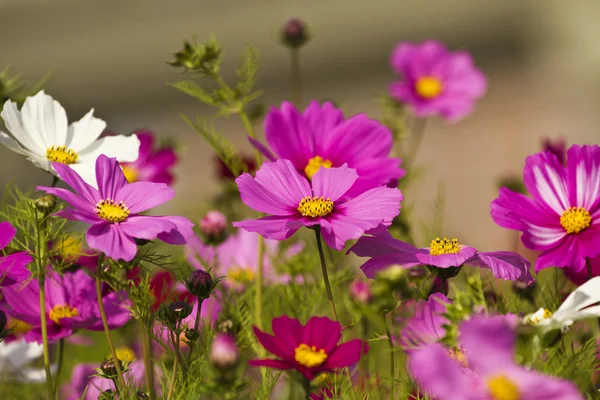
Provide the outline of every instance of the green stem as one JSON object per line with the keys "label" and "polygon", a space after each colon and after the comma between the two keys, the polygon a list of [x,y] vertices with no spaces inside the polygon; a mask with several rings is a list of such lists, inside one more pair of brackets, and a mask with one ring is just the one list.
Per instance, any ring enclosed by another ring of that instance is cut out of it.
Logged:
{"label": "green stem", "polygon": [[589,257],[586,257],[586,264],[588,276],[588,280],[591,280],[593,277],[593,273],[591,263],[591,261]]}
{"label": "green stem", "polygon": [[385,316],[384,315],[383,320],[388,340],[389,349],[390,353],[389,357],[390,371],[390,385],[391,385],[390,389],[391,391],[390,396],[390,400],[394,400],[395,392],[395,359],[394,346],[392,338],[391,331]]}
{"label": "green stem", "polygon": [[300,53],[298,48],[290,48],[290,65],[291,63],[290,80],[291,96],[293,103],[298,107],[302,106],[301,105],[302,100],[301,91],[300,62],[299,58]]}
{"label": "green stem", "polygon": [[100,253],[98,261],[96,279],[96,290],[99,309],[105,333],[113,361],[117,371],[119,385],[120,385],[122,390],[126,390],[126,385],[123,377],[123,373],[117,357],[115,349],[110,332],[102,298],[102,293],[101,278],[104,258],[104,254]]}
{"label": "green stem", "polygon": [[48,336],[46,320],[45,303],[45,275],[42,271],[39,278],[39,287],[40,311],[40,319],[42,335],[43,347],[43,358],[44,368],[46,376],[46,381],[49,399],[52,399],[54,392],[53,388],[51,372],[50,367],[50,361],[48,341]]}
{"label": "green stem", "polygon": [[59,178],[55,175],[53,175],[53,179],[52,182],[51,187],[55,187],[58,183],[59,182]]}
{"label": "green stem", "polygon": [[[173,367],[167,400],[171,399],[173,394],[176,378],[177,368],[179,363],[180,355],[179,351],[180,341],[180,335],[175,335],[172,331],[171,333],[172,339],[174,343],[175,349],[174,365]],[[176,327],[176,330],[178,330],[179,322]]]}
{"label": "green stem", "polygon": [[193,334],[194,339],[189,345],[189,350],[187,358],[185,365],[186,366],[186,370],[189,368],[190,362],[195,345],[198,339],[198,332],[200,320],[201,310],[204,299],[197,298],[197,303],[198,301],[197,311],[194,324],[194,329],[193,327],[194,336]]}
{"label": "green stem", "polygon": [[329,302],[335,321],[339,322],[337,313],[334,302],[329,280],[323,249],[321,241],[321,234],[320,225],[315,225],[314,228],[317,245],[319,253],[323,277]]}
{"label": "green stem", "polygon": [[410,147],[410,151],[404,158],[403,167],[408,173],[412,169],[419,149],[423,139],[427,119],[423,118],[416,118],[413,124],[411,131],[412,146]]}
{"label": "green stem", "polygon": [[256,281],[255,306],[255,311],[256,313],[255,318],[257,327],[262,330],[262,313],[263,291],[264,278],[263,275],[263,257],[265,244],[264,243],[264,237],[261,235],[259,235],[257,269]]}
{"label": "green stem", "polygon": [[[152,350],[151,341],[149,333],[152,329],[152,323],[151,319],[148,324],[145,325],[140,319],[139,326],[141,331],[142,339],[142,345],[145,369],[145,375],[147,390],[150,400],[156,400],[156,395],[154,391],[154,372],[152,362]],[[148,333],[146,330],[146,326],[148,328]]]}
{"label": "green stem", "polygon": [[[368,365],[364,352],[364,345],[361,348],[361,355],[358,367],[359,387],[362,387],[368,394],[369,388],[367,383],[368,375]],[[361,331],[361,337],[366,340],[368,336],[369,324],[367,319],[363,316],[361,319],[361,325],[360,323]]]}
{"label": "green stem", "polygon": [[64,355],[65,340],[63,337],[59,342],[58,356],[57,365],[57,369],[55,378],[54,389],[54,397],[56,397],[58,393],[59,381],[63,363]]}

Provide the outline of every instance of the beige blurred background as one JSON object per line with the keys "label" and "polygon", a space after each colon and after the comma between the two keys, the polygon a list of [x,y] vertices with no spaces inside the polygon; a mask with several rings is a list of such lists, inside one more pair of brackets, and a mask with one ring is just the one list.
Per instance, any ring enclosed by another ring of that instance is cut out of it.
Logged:
{"label": "beige blurred background", "polygon": [[[55,72],[46,89],[65,106],[70,120],[79,118],[88,110],[95,107],[97,116],[106,120],[113,132],[126,133],[137,128],[151,128],[162,136],[172,136],[186,145],[187,151],[177,170],[177,198],[165,208],[170,212],[185,210],[191,218],[200,217],[189,210],[216,192],[211,149],[178,117],[181,112],[191,115],[211,112],[192,99],[165,85],[182,77],[164,62],[181,47],[182,40],[196,35],[202,41],[213,32],[226,49],[224,74],[233,79],[235,66],[244,43],[249,42],[260,48],[264,64],[258,84],[267,91],[261,101],[273,105],[288,97],[289,54],[277,41],[278,28],[288,17],[298,17],[310,24],[314,38],[301,54],[304,99],[340,98],[347,113],[366,112],[375,117],[379,116],[376,98],[394,78],[388,67],[388,55],[397,42],[440,38],[452,48],[468,48],[489,78],[489,92],[469,118],[451,126],[438,119],[430,120],[417,162],[428,169],[424,178],[406,194],[406,201],[416,204],[416,219],[425,218],[440,181],[446,185],[445,231],[482,250],[513,249],[515,237],[495,225],[489,216],[489,204],[496,194],[497,179],[508,173],[520,174],[525,157],[539,149],[540,138],[565,136],[569,143],[597,143],[600,99],[600,24],[600,1],[531,0],[383,0],[355,1],[343,0],[288,2],[270,0],[256,1],[206,0],[84,1],[0,0],[0,68],[10,65],[32,83],[51,71]],[[4,148],[0,148],[0,183],[14,181],[23,187],[50,183],[50,178]],[[219,123],[220,130],[242,148],[248,148],[242,127],[234,118]]]}

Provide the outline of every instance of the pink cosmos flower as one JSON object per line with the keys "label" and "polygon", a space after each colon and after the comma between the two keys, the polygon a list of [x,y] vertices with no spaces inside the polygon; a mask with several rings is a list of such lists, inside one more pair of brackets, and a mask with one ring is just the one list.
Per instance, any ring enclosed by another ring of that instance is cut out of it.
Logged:
{"label": "pink cosmos flower", "polygon": [[448,121],[458,121],[472,112],[475,100],[483,96],[487,88],[487,81],[483,73],[474,66],[471,55],[465,51],[451,52],[439,41],[429,40],[420,44],[406,43],[400,43],[393,51],[390,61],[392,70],[400,75],[403,79],[390,85],[389,92],[392,97],[408,105],[418,117],[425,117],[439,114]]}
{"label": "pink cosmos flower", "polygon": [[140,181],[163,183],[168,185],[172,185],[174,178],[172,170],[178,162],[177,153],[170,147],[165,147],[154,149],[155,135],[152,131],[136,131],[135,133],[140,141],[139,155],[136,161],[132,162],[121,162],[120,164],[127,180],[129,183]]}
{"label": "pink cosmos flower", "polygon": [[[0,287],[13,285],[26,282],[32,274],[26,267],[33,259],[27,252],[18,252],[0,257]],[[16,234],[16,229],[8,222],[0,222],[0,250],[1,250],[8,246]]]}
{"label": "pink cosmos flower", "polygon": [[572,382],[545,375],[533,370],[524,368],[514,362],[515,334],[504,316],[489,318],[475,317],[461,324],[459,341],[461,350],[460,357],[446,349],[441,344],[435,343],[409,353],[408,367],[415,380],[423,390],[438,400],[489,400],[508,399],[531,400],[545,399],[562,400],[583,400],[584,398]]}
{"label": "pink cosmos flower", "polygon": [[393,238],[386,230],[377,236],[364,236],[349,250],[362,257],[372,257],[360,267],[368,278],[374,278],[377,272],[393,265],[401,265],[408,268],[419,265],[428,265],[443,269],[459,267],[463,265],[472,265],[490,269],[497,278],[508,280],[520,280],[528,283],[534,280],[529,271],[530,263],[525,259],[516,253],[504,251],[490,252],[478,252],[475,248],[460,244],[457,239],[450,240],[437,238],[432,241],[429,248],[417,248],[405,242]]}
{"label": "pink cosmos flower", "polygon": [[251,143],[271,161],[281,158],[289,160],[300,174],[310,180],[320,168],[340,167],[345,164],[356,170],[358,177],[348,191],[350,195],[355,196],[367,190],[385,185],[390,181],[405,176],[405,171],[399,168],[400,159],[388,157],[393,147],[393,136],[387,127],[378,121],[369,119],[363,113],[346,119],[342,112],[328,101],[321,106],[313,100],[302,115],[290,102],[284,102],[279,109],[272,108],[266,116],[265,125],[265,138],[272,152],[257,141],[250,138]]}
{"label": "pink cosmos flower", "polygon": [[527,157],[524,170],[524,183],[531,197],[516,193],[501,187],[498,197],[491,204],[491,215],[495,222],[502,227],[523,232],[521,240],[528,249],[541,251],[535,266],[536,271],[550,267],[569,268],[576,272],[585,269],[586,258],[593,258],[600,253],[600,145],[585,146],[573,145],[568,151],[567,166],[561,165],[557,157],[547,151]]}
{"label": "pink cosmos flower", "polygon": [[138,251],[135,239],[153,240],[157,238],[167,243],[180,245],[186,243],[188,238],[193,236],[193,223],[184,217],[172,216],[145,216],[140,214],[173,198],[176,193],[164,183],[142,182],[128,183],[116,159],[100,155],[96,162],[96,177],[98,185],[96,189],[84,182],[78,174],[65,164],[53,163],[53,167],[61,178],[74,189],[75,193],[60,188],[38,187],[38,189],[57,196],[67,202],[70,207],[55,214],[70,220],[77,220],[91,225],[86,234],[86,240],[90,248],[101,251],[111,258],[132,261]]}
{"label": "pink cosmos flower", "polygon": [[[70,336],[76,331],[80,329],[99,331],[103,329],[95,288],[95,280],[90,277],[82,270],[72,273],[61,275],[49,269],[45,281],[45,310],[49,340],[53,341]],[[4,300],[8,306],[6,311],[11,316],[33,327],[25,334],[25,339],[29,342],[33,341],[42,342],[40,318],[39,287],[39,280],[30,280],[28,284],[22,288],[17,286],[3,288]],[[125,292],[112,292],[103,296],[103,301],[110,329],[114,329],[122,326],[130,320],[129,301]]]}
{"label": "pink cosmos flower", "polygon": [[438,342],[447,334],[442,325],[449,323],[443,315],[446,311],[446,305],[451,302],[443,293],[436,293],[429,296],[428,300],[419,300],[416,304],[413,317],[407,320],[401,333],[397,340],[402,348],[408,353],[417,349],[422,348],[429,344]]}
{"label": "pink cosmos flower", "polygon": [[338,250],[343,248],[346,241],[359,238],[365,231],[378,227],[382,223],[389,223],[399,213],[402,194],[397,188],[380,187],[369,190],[355,197],[347,194],[358,178],[356,171],[344,165],[336,168],[322,168],[313,175],[311,183],[297,172],[293,164],[289,160],[280,159],[275,162],[264,163],[253,178],[248,174],[241,175],[236,181],[243,202],[253,209],[272,215],[255,220],[249,220],[233,223],[235,227],[240,227],[252,232],[258,232],[266,238],[280,240],[287,239],[303,226],[310,227],[320,225],[324,240],[329,246]]}
{"label": "pink cosmos flower", "polygon": [[258,340],[266,350],[278,357],[278,359],[258,359],[249,361],[250,365],[286,370],[295,369],[310,381],[323,372],[333,372],[338,369],[357,363],[362,356],[368,352],[368,345],[364,340],[356,339],[338,345],[341,335],[341,324],[324,317],[311,317],[305,326],[297,320],[284,316],[272,319],[272,327],[274,336],[265,333],[254,327],[254,332]]}

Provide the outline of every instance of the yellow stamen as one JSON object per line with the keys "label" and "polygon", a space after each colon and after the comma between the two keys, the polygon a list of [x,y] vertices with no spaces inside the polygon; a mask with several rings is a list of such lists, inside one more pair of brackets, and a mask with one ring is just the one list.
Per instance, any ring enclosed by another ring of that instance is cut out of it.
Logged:
{"label": "yellow stamen", "polygon": [[467,359],[464,353],[459,349],[449,349],[448,351],[448,355],[453,359],[465,367],[469,366],[468,365]]}
{"label": "yellow stamen", "polygon": [[20,320],[14,319],[10,319],[7,325],[7,327],[13,328],[12,329],[12,333],[17,336],[19,336],[23,335],[31,330],[32,326],[25,322]]}
{"label": "yellow stamen", "polygon": [[455,254],[460,252],[461,246],[456,238],[450,240],[446,238],[440,239],[439,237],[431,241],[430,246],[430,255],[436,256],[446,254]]}
{"label": "yellow stamen", "polygon": [[[115,351],[117,358],[123,362],[131,362],[136,358],[134,352],[131,348],[127,347],[120,347],[116,349],[115,350]],[[110,356],[106,358],[110,358]]]}
{"label": "yellow stamen", "polygon": [[247,268],[234,267],[229,269],[227,273],[227,278],[236,282],[241,283],[246,283],[251,282],[255,279],[254,273],[251,269]]}
{"label": "yellow stamen", "polygon": [[512,381],[504,375],[496,375],[487,380],[487,384],[489,393],[494,400],[517,400],[521,399],[520,391],[517,385]]}
{"label": "yellow stamen", "polygon": [[534,316],[530,318],[527,322],[528,322],[532,325],[536,325],[542,321],[546,319],[547,319],[551,318],[553,314],[550,310],[546,309],[544,309],[544,311],[542,315]]}
{"label": "yellow stamen", "polygon": [[66,318],[74,317],[79,315],[77,309],[69,305],[55,305],[49,313],[49,319],[56,323],[57,325],[61,325],[60,324],[61,319]]}
{"label": "yellow stamen", "polygon": [[123,173],[124,173],[126,179],[129,183],[136,182],[138,179],[138,173],[137,169],[127,165],[121,165]]}
{"label": "yellow stamen", "polygon": [[295,359],[299,364],[309,368],[312,368],[320,366],[325,362],[328,356],[323,349],[317,350],[315,346],[309,346],[305,344],[300,344],[295,350]]}
{"label": "yellow stamen", "polygon": [[443,89],[443,84],[440,79],[432,76],[424,76],[417,80],[415,85],[415,89],[418,95],[423,98],[427,99],[431,99],[437,97],[442,93]]}
{"label": "yellow stamen", "polygon": [[322,197],[304,197],[300,202],[297,209],[303,216],[308,217],[323,217],[331,213],[333,210],[334,203],[329,198],[325,199]]}
{"label": "yellow stamen", "polygon": [[578,233],[584,230],[590,226],[592,221],[590,213],[586,209],[582,207],[572,207],[569,209],[564,211],[561,215],[560,222],[563,228],[570,234],[574,233]]}
{"label": "yellow stamen", "polygon": [[305,168],[304,171],[307,177],[310,179],[316,174],[321,167],[326,168],[331,168],[333,163],[329,160],[324,159],[320,156],[316,156],[311,158]]}
{"label": "yellow stamen", "polygon": [[73,150],[64,146],[52,146],[47,149],[46,153],[46,157],[49,161],[62,163],[67,165],[77,163],[78,161],[78,154]]}
{"label": "yellow stamen", "polygon": [[98,216],[103,219],[109,222],[113,223],[117,222],[121,222],[127,219],[130,214],[128,207],[121,201],[118,203],[111,199],[107,199],[99,202],[96,207],[96,211]]}

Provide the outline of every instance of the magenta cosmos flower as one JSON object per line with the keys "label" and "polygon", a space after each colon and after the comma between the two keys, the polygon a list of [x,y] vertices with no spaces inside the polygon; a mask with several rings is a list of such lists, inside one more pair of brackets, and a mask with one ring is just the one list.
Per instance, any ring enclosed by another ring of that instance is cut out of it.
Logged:
{"label": "magenta cosmos flower", "polygon": [[569,268],[579,272],[585,268],[586,260],[600,254],[600,145],[586,146],[573,145],[568,151],[567,167],[561,165],[556,156],[548,152],[539,153],[527,158],[524,170],[524,183],[531,197],[516,193],[501,187],[498,198],[491,203],[491,215],[495,222],[502,227],[522,231],[522,241],[527,248],[542,252],[536,261],[536,271],[550,267]]}
{"label": "magenta cosmos flower", "polygon": [[407,353],[416,349],[424,347],[429,344],[438,342],[447,334],[442,325],[448,324],[448,320],[443,316],[446,312],[446,306],[451,302],[443,293],[436,293],[429,296],[428,300],[419,300],[416,304],[413,317],[409,319],[405,322],[404,327],[398,339],[400,345]]}
{"label": "magenta cosmos flower", "polygon": [[356,170],[358,176],[348,194],[357,195],[369,189],[385,185],[392,180],[401,178],[406,174],[399,166],[401,160],[388,157],[393,147],[393,136],[387,127],[378,121],[368,119],[363,113],[346,119],[341,111],[328,102],[321,106],[313,100],[302,115],[290,102],[284,102],[279,109],[272,108],[266,117],[265,124],[265,138],[273,153],[259,142],[250,138],[253,145],[271,161],[281,158],[290,160],[296,170],[310,180],[320,168],[340,167],[345,164]]}
{"label": "magenta cosmos flower", "polygon": [[484,95],[487,87],[487,81],[483,73],[474,66],[471,55],[466,51],[449,52],[442,42],[430,40],[421,44],[401,43],[394,50],[391,56],[391,68],[404,79],[390,85],[389,92],[392,97],[410,106],[414,113],[421,118],[439,114],[448,121],[456,121],[470,114],[476,100]]}
{"label": "magenta cosmos flower", "polygon": [[[26,267],[32,260],[32,258],[27,252],[17,252],[6,256],[0,257],[0,286],[9,286],[26,282],[32,274]],[[0,222],[0,250],[6,248],[10,243],[16,234],[16,229],[8,222]]]}
{"label": "magenta cosmos flower", "polygon": [[497,278],[508,280],[519,280],[529,283],[533,281],[529,268],[531,263],[516,253],[504,251],[490,252],[478,252],[475,248],[460,244],[457,239],[437,238],[431,241],[430,247],[424,248],[418,248],[392,237],[386,230],[377,236],[364,236],[349,250],[362,257],[372,257],[360,267],[368,278],[374,278],[376,273],[393,265],[401,265],[408,268],[413,266],[422,265],[431,266],[443,269],[472,265],[490,269]]}
{"label": "magenta cosmos flower", "polygon": [[135,133],[140,141],[139,155],[136,161],[132,162],[121,162],[122,169],[128,182],[146,181],[148,182],[163,183],[170,185],[173,183],[174,177],[172,170],[178,162],[177,155],[172,147],[163,147],[154,149],[155,135],[149,131],[138,131],[133,133]]}
{"label": "magenta cosmos flower", "polygon": [[[95,280],[90,277],[82,270],[72,273],[66,273],[62,276],[50,269],[45,280],[45,310],[49,340],[54,341],[71,335],[78,329],[97,330],[103,329],[95,288]],[[30,280],[28,284],[21,288],[16,286],[3,288],[4,300],[8,306],[7,313],[11,316],[32,326],[25,336],[27,342],[36,341],[41,343],[42,339],[40,319],[39,284],[37,280]],[[112,330],[122,326],[130,320],[129,302],[124,292],[111,292],[103,296],[104,306],[107,316],[109,326]]]}
{"label": "magenta cosmos flower", "polygon": [[339,250],[343,248],[346,241],[359,238],[365,231],[377,227],[382,223],[389,223],[399,213],[402,194],[398,189],[383,187],[371,189],[355,197],[348,196],[348,191],[354,184],[358,178],[356,171],[344,165],[336,168],[323,168],[315,173],[310,184],[306,178],[300,175],[290,161],[281,159],[274,162],[264,163],[253,178],[247,173],[236,179],[242,201],[251,208],[272,215],[255,220],[249,220],[233,223],[233,225],[254,232],[258,232],[266,238],[280,240],[287,239],[301,227],[320,225],[325,242],[331,247]]}
{"label": "magenta cosmos flower", "polygon": [[492,318],[476,317],[461,324],[459,340],[461,351],[461,357],[436,343],[415,351],[409,355],[408,366],[411,373],[421,388],[438,400],[517,400],[535,400],[542,399],[565,400],[583,400],[584,398],[572,382],[545,375],[533,370],[525,368],[514,363],[515,335],[506,319],[501,316]]}
{"label": "magenta cosmos flower", "polygon": [[305,326],[297,320],[284,316],[272,319],[273,336],[265,333],[254,327],[254,332],[261,345],[271,353],[278,357],[278,359],[260,359],[248,361],[250,365],[286,370],[295,369],[304,376],[307,380],[311,381],[318,375],[324,372],[331,372],[358,362],[362,356],[368,352],[368,344],[364,341],[357,339],[338,345],[341,335],[341,325],[337,322],[333,321],[326,317],[311,317]]}
{"label": "magenta cosmos flower", "polygon": [[53,167],[61,178],[74,189],[75,193],[60,188],[38,187],[38,189],[57,196],[68,203],[71,207],[54,214],[70,220],[77,220],[91,225],[86,234],[86,240],[90,248],[101,251],[113,259],[133,260],[137,252],[136,239],[152,240],[157,238],[167,243],[179,245],[186,243],[188,238],[193,236],[193,223],[186,218],[175,216],[145,216],[140,214],[173,198],[176,193],[164,183],[142,182],[128,183],[116,159],[100,155],[96,162],[96,175],[98,190],[86,183],[69,166],[53,162]]}

